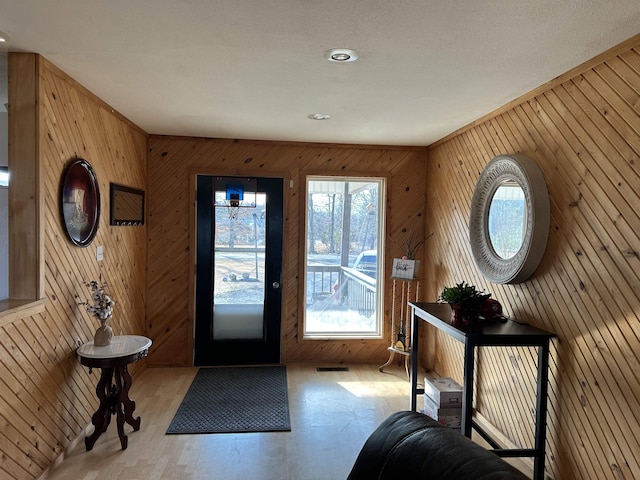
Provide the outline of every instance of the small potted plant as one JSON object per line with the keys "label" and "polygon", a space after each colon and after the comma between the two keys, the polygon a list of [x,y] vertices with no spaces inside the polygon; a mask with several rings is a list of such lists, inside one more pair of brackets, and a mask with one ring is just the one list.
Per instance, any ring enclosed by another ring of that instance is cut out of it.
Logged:
{"label": "small potted plant", "polygon": [[406,278],[410,279],[415,277],[418,273],[420,261],[416,260],[416,256],[421,247],[425,244],[426,240],[434,234],[432,233],[421,239],[419,239],[415,236],[415,232],[412,231],[407,237],[403,239],[401,243],[397,242],[393,242],[400,245],[404,254],[400,259],[394,259],[393,270],[393,276],[400,278]]}
{"label": "small potted plant", "polygon": [[467,325],[477,320],[479,316],[479,310],[484,301],[492,295],[482,290],[478,290],[475,286],[467,284],[466,282],[461,282],[452,287],[445,287],[439,296],[437,301],[449,303],[452,309],[451,323],[456,326]]}

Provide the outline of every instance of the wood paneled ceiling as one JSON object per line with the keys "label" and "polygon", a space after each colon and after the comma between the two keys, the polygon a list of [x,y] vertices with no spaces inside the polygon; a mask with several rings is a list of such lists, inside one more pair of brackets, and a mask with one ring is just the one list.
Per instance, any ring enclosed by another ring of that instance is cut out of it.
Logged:
{"label": "wood paneled ceiling", "polygon": [[[173,0],[87,0],[72,2],[64,0],[0,0],[0,30],[10,36],[0,51],[31,51],[44,56],[149,133],[208,137],[363,144],[427,145],[640,32],[640,4],[639,0],[598,1],[554,0],[522,1],[351,0],[347,2],[331,0],[193,0],[177,2]],[[330,48],[351,48],[361,55],[356,63],[340,64],[328,62],[323,55]],[[332,119],[317,122],[307,118],[312,113],[330,114]]]}

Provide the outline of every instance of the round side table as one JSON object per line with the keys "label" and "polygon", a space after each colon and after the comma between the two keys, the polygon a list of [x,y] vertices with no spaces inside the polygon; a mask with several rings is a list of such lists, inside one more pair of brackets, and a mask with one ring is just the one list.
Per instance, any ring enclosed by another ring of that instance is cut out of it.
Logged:
{"label": "round side table", "polygon": [[100,435],[106,431],[111,419],[111,415],[115,414],[117,427],[122,449],[127,449],[128,438],[124,431],[125,420],[136,431],[140,429],[140,417],[134,418],[135,402],[129,398],[129,390],[132,384],[132,378],[129,373],[127,366],[147,356],[152,340],[143,336],[131,335],[113,336],[111,344],[104,346],[95,346],[93,341],[84,344],[76,350],[81,364],[88,367],[101,369],[101,375],[96,388],[96,393],[100,403],[98,408],[92,417],[94,432],[85,438],[86,451],[91,450]]}

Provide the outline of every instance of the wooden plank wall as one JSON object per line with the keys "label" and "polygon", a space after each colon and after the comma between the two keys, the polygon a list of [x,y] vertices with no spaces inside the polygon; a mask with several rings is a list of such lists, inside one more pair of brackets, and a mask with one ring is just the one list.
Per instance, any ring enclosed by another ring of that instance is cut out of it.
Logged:
{"label": "wooden plank wall", "polygon": [[[581,74],[569,75],[525,101],[516,102],[497,115],[428,148],[428,223],[435,232],[428,261],[434,274],[425,293],[434,300],[443,287],[464,280],[488,290],[500,301],[507,313],[558,334],[552,350],[547,471],[558,479],[640,479],[640,182],[640,38],[636,38],[621,51],[608,54],[589,65]],[[522,153],[537,161],[547,181],[551,202],[551,226],[548,246],[541,265],[530,280],[520,285],[502,286],[489,283],[476,271],[468,243],[468,217],[473,189],[480,172],[494,156],[506,153]],[[532,438],[536,358],[534,349],[491,349],[482,351],[477,376],[478,393],[476,403],[478,411],[517,445],[530,446]],[[438,335],[435,370],[461,380],[461,348],[445,337]]]}
{"label": "wooden plank wall", "polygon": [[[300,276],[302,272],[304,219],[300,207],[304,194],[305,174],[367,176],[386,176],[388,180],[387,224],[389,233],[416,226],[416,235],[422,235],[425,191],[425,148],[386,148],[296,144],[150,136],[149,141],[149,200],[148,283],[148,322],[149,334],[159,347],[149,357],[150,365],[191,365],[193,332],[192,295],[190,288],[192,258],[193,178],[194,173],[283,177],[285,181],[285,228],[283,284],[284,293],[282,336],[282,361],[351,362],[383,362],[387,359],[388,336],[379,341],[306,341],[301,338]],[[385,292],[385,319],[389,322],[391,285]],[[387,254],[390,258],[401,254],[392,242],[387,243]],[[387,278],[391,270],[387,264]]]}
{"label": "wooden plank wall", "polygon": [[[75,359],[75,339],[89,340],[98,324],[75,304],[88,293],[82,282],[101,275],[108,281],[117,304],[113,325],[116,333],[145,333],[154,339],[150,361],[155,365],[191,365],[192,324],[190,309],[192,174],[207,173],[276,176],[285,177],[286,193],[285,276],[283,287],[287,289],[283,322],[283,361],[384,361],[387,342],[303,341],[300,336],[301,183],[307,173],[389,176],[388,233],[413,226],[428,203],[426,230],[435,232],[428,245],[424,271],[432,272],[426,283],[426,299],[434,299],[443,286],[464,279],[492,291],[509,313],[559,334],[553,349],[550,392],[548,470],[556,478],[640,478],[639,278],[639,164],[640,46],[636,45],[555,86],[431,147],[426,170],[424,149],[332,146],[165,137],[147,136],[44,59],[38,57],[39,175],[43,199],[45,304],[43,313],[24,316],[18,309],[0,318],[0,476],[36,478],[87,424],[98,403],[93,395],[98,372],[88,373]],[[476,177],[492,156],[507,152],[521,152],[537,160],[547,178],[552,202],[552,227],[547,253],[533,279],[519,286],[489,285],[474,269],[467,241],[468,210]],[[531,441],[535,352],[523,348],[482,352],[478,372],[478,410],[516,444],[528,445]],[[88,159],[97,172],[102,193],[102,217],[96,241],[86,249],[75,248],[64,238],[58,210],[58,185],[64,164],[75,155]],[[146,227],[109,227],[108,222],[108,185],[111,181],[147,190],[148,222]],[[437,339],[436,371],[461,379],[461,348],[443,336]],[[105,261],[95,261],[95,245],[105,246]],[[385,316],[389,318],[390,291],[386,291]],[[399,253],[388,243],[387,256],[391,258]]]}
{"label": "wooden plank wall", "polygon": [[[64,449],[88,425],[97,406],[95,388],[99,375],[99,368],[90,373],[79,364],[75,354],[76,340],[89,341],[100,324],[76,304],[90,293],[83,283],[100,276],[109,283],[109,290],[116,302],[112,326],[116,334],[145,334],[145,273],[146,227],[109,227],[109,181],[146,189],[146,134],[119,115],[43,58],[36,55],[38,85],[39,167],[36,177],[40,178],[42,205],[40,218],[44,225],[44,271],[46,303],[43,313],[31,316],[22,316],[18,313],[2,317],[0,324],[0,441],[0,478],[30,479],[38,477]],[[65,237],[59,214],[59,184],[65,164],[73,157],[86,158],[96,171],[101,193],[101,215],[98,233],[93,243],[87,248],[74,247]],[[96,245],[104,245],[104,262],[96,262]],[[131,368],[133,374],[145,367],[143,361]],[[10,80],[10,89],[22,87]]]}

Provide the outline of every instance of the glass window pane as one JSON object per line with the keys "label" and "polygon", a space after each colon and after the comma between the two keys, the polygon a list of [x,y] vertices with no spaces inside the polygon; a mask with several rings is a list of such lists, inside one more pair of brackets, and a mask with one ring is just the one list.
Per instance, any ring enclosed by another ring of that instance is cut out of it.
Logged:
{"label": "glass window pane", "polygon": [[374,178],[308,177],[305,263],[306,271],[305,294],[306,301],[304,330],[306,338],[335,336],[340,337],[379,337],[381,332],[382,304],[382,267],[382,243],[384,180]]}
{"label": "glass window pane", "polygon": [[[255,203],[255,207],[215,206],[214,293],[213,338],[217,340],[230,339],[258,339],[263,337],[264,300],[265,296],[265,240],[266,236],[265,219],[265,193],[245,194],[247,203]],[[215,192],[217,197],[225,192]]]}

